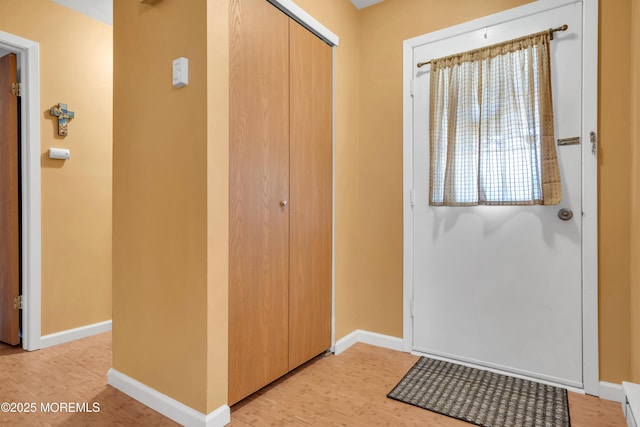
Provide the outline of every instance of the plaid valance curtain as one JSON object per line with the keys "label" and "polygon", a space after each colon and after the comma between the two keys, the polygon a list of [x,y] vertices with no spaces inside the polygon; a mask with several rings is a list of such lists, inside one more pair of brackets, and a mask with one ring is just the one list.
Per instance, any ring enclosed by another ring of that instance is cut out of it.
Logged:
{"label": "plaid valance curtain", "polygon": [[550,32],[546,31],[529,36],[487,47],[431,61],[430,120],[430,205],[439,206],[506,205],[558,204],[562,196],[559,169],[555,145],[550,70]]}

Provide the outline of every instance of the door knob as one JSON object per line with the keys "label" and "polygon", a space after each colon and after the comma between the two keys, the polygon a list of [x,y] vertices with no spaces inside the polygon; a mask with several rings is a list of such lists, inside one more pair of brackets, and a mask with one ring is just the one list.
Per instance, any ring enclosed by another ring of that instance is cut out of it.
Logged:
{"label": "door knob", "polygon": [[564,221],[568,221],[569,220],[573,217],[573,213],[572,210],[566,209],[562,209],[558,211],[558,218]]}
{"label": "door knob", "polygon": [[284,200],[280,201],[280,206],[282,207],[286,207],[288,205],[288,201],[287,200]]}

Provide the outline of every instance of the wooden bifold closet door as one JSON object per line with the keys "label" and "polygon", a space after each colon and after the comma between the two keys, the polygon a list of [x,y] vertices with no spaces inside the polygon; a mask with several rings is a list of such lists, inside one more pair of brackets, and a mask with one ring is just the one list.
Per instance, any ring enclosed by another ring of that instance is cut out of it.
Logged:
{"label": "wooden bifold closet door", "polygon": [[265,0],[232,0],[230,15],[231,23],[230,59],[230,170],[229,297],[229,404],[235,403],[327,349],[331,346],[332,148],[332,54],[329,46]]}

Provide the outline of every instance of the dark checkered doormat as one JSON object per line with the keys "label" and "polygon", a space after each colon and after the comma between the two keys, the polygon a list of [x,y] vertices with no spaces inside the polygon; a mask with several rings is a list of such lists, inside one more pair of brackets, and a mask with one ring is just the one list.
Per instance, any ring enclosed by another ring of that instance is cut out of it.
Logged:
{"label": "dark checkered doormat", "polygon": [[477,425],[487,427],[557,427],[570,427],[570,422],[567,393],[564,389],[433,359],[422,357],[387,396],[393,399]]}

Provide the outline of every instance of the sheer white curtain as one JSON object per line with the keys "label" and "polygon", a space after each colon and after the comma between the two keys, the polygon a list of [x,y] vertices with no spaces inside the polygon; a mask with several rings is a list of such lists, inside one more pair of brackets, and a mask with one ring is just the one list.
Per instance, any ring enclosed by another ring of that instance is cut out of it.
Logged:
{"label": "sheer white curtain", "polygon": [[549,54],[550,32],[547,31],[500,44],[431,61],[430,138],[430,205],[451,206],[558,204],[562,195],[554,136]]}

